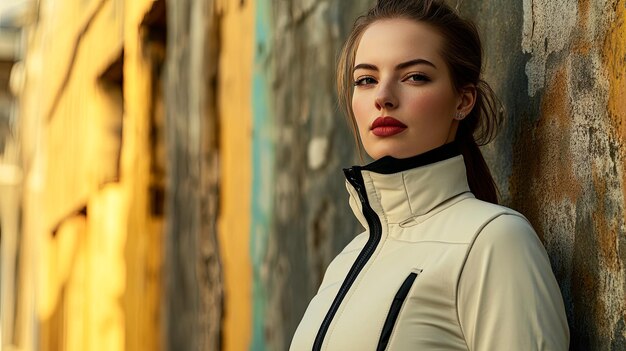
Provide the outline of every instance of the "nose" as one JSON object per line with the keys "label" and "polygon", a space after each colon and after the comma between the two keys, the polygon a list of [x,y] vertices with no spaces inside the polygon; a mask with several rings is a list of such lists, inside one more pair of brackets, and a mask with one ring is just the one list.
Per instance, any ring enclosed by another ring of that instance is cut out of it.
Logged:
{"label": "nose", "polygon": [[375,101],[376,108],[379,110],[389,110],[393,109],[397,107],[398,103],[397,99],[392,89],[388,85],[384,85],[380,84],[379,86],[380,88],[377,93]]}

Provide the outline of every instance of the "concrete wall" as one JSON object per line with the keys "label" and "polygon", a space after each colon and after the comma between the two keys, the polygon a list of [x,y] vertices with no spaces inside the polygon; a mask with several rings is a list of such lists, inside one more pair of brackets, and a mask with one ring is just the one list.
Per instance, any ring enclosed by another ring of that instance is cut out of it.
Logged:
{"label": "concrete wall", "polygon": [[564,296],[572,337],[572,350],[617,350],[626,348],[625,304],[626,272],[625,188],[624,175],[626,104],[625,1],[527,1],[466,2],[461,12],[475,19],[482,31],[487,60],[486,75],[504,101],[506,108],[506,123],[500,136],[487,152],[496,175],[504,203],[524,213],[535,226],[545,245]]}

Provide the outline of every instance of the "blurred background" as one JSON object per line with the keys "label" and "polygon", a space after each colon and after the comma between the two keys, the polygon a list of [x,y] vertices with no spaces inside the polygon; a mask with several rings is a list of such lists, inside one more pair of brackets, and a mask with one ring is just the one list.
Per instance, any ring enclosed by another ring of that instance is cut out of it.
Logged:
{"label": "blurred background", "polygon": [[[374,2],[363,0],[0,0],[0,345],[3,350],[287,350],[292,335],[330,260],[361,230],[348,207],[341,168],[360,162],[349,129],[336,104],[334,68],[338,51],[355,17]],[[626,169],[626,0],[464,0],[459,11],[479,24],[486,52],[485,75],[506,105],[506,122],[497,140],[483,149],[499,187],[501,202],[525,214],[534,225],[547,250],[563,294],[572,336],[572,350],[626,350]]]}

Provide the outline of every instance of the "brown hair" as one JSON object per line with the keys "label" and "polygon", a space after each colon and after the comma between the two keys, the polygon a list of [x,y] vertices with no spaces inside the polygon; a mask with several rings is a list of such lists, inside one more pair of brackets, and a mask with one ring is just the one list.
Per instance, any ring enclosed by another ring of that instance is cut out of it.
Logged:
{"label": "brown hair", "polygon": [[381,0],[364,15],[358,17],[340,55],[337,71],[337,86],[340,102],[347,114],[358,147],[358,134],[354,115],[351,106],[353,84],[352,73],[357,48],[363,33],[373,23],[380,20],[398,18],[408,19],[427,24],[436,30],[443,38],[444,44],[441,53],[450,71],[453,85],[458,92],[468,85],[476,86],[476,101],[472,110],[459,124],[455,140],[459,146],[465,162],[470,189],[478,199],[497,204],[497,191],[493,178],[478,146],[487,144],[495,137],[501,121],[501,103],[489,85],[481,78],[482,64],[482,47],[477,28],[471,21],[462,18],[441,0]]}

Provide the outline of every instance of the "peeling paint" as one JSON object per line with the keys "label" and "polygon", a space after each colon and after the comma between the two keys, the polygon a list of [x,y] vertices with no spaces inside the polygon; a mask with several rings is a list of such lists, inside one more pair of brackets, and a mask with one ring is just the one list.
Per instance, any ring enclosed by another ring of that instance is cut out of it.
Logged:
{"label": "peeling paint", "polygon": [[528,92],[531,97],[535,96],[538,90],[544,87],[546,76],[546,65],[550,55],[564,49],[575,27],[577,15],[578,5],[576,0],[553,0],[549,1],[523,0],[523,14],[524,22],[522,36],[522,50],[533,55],[526,65],[526,73],[528,77]]}

